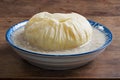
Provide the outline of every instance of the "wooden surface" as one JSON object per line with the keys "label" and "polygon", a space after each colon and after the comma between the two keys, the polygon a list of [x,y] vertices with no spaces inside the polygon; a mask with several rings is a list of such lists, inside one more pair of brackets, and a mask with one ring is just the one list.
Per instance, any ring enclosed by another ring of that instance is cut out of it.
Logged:
{"label": "wooden surface", "polygon": [[[28,79],[32,78],[33,79],[61,79],[88,78],[120,78],[120,0],[34,0],[0,0],[0,78],[12,78],[19,79],[17,78],[24,79],[22,78]],[[112,44],[108,47],[107,47],[105,51],[100,55],[92,62],[82,67],[75,69],[63,71],[59,71],[47,70],[36,67],[30,64],[19,57],[12,49],[8,44],[5,39],[5,34],[7,29],[12,25],[29,18],[36,13],[41,11],[58,12],[77,12],[83,15],[88,18],[105,25],[106,26],[112,31],[113,35],[113,39]]]}

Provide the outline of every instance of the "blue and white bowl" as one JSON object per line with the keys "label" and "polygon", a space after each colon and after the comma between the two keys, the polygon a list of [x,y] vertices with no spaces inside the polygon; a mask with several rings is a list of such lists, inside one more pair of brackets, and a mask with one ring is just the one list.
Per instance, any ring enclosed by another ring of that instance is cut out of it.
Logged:
{"label": "blue and white bowl", "polygon": [[[16,52],[23,58],[32,64],[38,66],[42,68],[50,69],[59,70],[70,69],[78,67],[83,65],[91,61],[92,60],[99,54],[111,43],[112,39],[112,34],[109,29],[102,25],[98,23],[91,20],[88,20],[92,26],[104,33],[106,36],[106,40],[104,44],[98,48],[92,51],[87,52],[78,54],[68,54],[63,55],[55,54],[57,55],[47,54],[42,54],[39,52],[33,52],[20,47],[15,45],[13,41],[11,36],[12,36],[14,32],[22,27],[24,27],[24,25],[29,21],[27,20],[24,21],[12,26],[13,27],[10,27],[6,33],[6,39],[7,41]],[[102,30],[101,28],[102,26]]]}

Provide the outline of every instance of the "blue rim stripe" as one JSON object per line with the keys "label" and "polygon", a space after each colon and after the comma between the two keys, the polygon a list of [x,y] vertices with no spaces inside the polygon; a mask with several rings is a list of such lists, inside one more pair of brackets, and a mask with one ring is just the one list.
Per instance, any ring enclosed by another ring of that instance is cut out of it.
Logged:
{"label": "blue rim stripe", "polygon": [[88,20],[89,22],[92,26],[97,28],[98,26],[102,26],[104,29],[104,31],[101,31],[107,33],[106,35],[108,38],[105,43],[106,44],[104,44],[100,47],[96,49],[91,51],[78,54],[73,54],[59,55],[55,54],[57,55],[53,54],[55,55],[49,54],[40,54],[40,52],[36,52],[27,50],[19,47],[14,44],[11,39],[11,34],[16,30],[24,26],[20,26],[16,28],[14,27],[16,26],[23,23],[28,22],[28,20],[25,20],[21,22],[10,27],[7,31],[5,37],[6,37],[6,41],[14,48],[19,50],[22,51],[32,54],[35,54],[43,56],[79,56],[93,53],[103,49],[107,47],[112,41],[112,34],[110,30],[106,27],[101,24],[98,23],[91,20]]}

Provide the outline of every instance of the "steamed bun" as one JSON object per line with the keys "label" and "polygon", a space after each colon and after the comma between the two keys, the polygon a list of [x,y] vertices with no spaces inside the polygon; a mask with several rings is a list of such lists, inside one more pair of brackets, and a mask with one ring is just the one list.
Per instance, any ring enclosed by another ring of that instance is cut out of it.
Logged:
{"label": "steamed bun", "polygon": [[43,50],[65,50],[75,48],[79,46],[81,46],[86,43],[90,40],[91,40],[92,34],[92,28],[90,24],[89,23],[86,18],[76,13],[53,13],[53,14],[46,12],[42,12],[33,16],[28,22],[25,26],[24,32],[24,36],[25,38],[31,45]]}

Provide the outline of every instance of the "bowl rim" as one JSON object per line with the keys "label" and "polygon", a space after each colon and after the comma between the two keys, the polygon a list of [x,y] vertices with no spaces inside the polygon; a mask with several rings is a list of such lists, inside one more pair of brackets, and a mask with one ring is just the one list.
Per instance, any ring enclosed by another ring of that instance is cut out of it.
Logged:
{"label": "bowl rim", "polygon": [[[103,27],[105,32],[101,31],[104,33],[106,32],[110,34],[106,35],[108,36],[108,38],[103,45],[96,49],[86,52],[74,54],[59,54],[61,55],[57,54],[42,54],[39,52],[37,52],[25,49],[20,47],[16,45],[10,41],[11,39],[9,35],[14,32],[11,30],[17,25],[23,23],[28,22],[28,20],[23,20],[25,21],[22,21],[16,24],[11,26],[6,32],[5,36],[6,40],[12,47],[21,51],[26,52],[31,54],[35,54],[43,56],[78,56],[90,54],[101,50],[107,47],[112,41],[113,37],[112,33],[108,28],[101,24],[92,20],[88,20],[89,22],[93,27],[100,26],[102,26]],[[20,28],[22,27],[17,28],[16,30]],[[92,22],[94,25],[91,24]]]}

